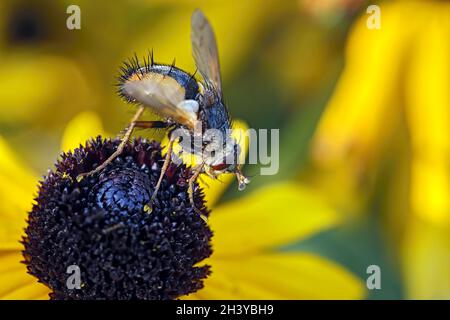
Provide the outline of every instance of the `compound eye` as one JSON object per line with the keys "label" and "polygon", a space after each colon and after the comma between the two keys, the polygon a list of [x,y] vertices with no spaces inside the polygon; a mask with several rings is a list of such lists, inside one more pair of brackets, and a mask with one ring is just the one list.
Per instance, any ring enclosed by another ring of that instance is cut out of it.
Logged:
{"label": "compound eye", "polygon": [[220,171],[225,169],[229,167],[230,165],[226,163],[222,163],[220,164],[219,164],[211,166],[214,170]]}

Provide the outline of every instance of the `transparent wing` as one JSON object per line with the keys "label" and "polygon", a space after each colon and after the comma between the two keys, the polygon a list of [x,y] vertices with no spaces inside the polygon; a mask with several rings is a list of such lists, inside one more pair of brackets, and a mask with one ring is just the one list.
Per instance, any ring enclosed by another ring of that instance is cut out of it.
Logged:
{"label": "transparent wing", "polygon": [[123,94],[139,102],[148,107],[156,113],[163,117],[169,118],[189,128],[193,129],[197,118],[196,113],[188,108],[184,107],[185,97],[185,89],[174,79],[170,77],[155,73],[150,73],[141,77],[137,77],[128,80],[122,84],[121,90]]}
{"label": "transparent wing", "polygon": [[208,85],[212,85],[217,92],[221,95],[221,81],[219,59],[217,45],[213,30],[209,22],[202,12],[197,8],[192,15],[191,24],[191,38],[193,54],[197,67],[205,81]]}

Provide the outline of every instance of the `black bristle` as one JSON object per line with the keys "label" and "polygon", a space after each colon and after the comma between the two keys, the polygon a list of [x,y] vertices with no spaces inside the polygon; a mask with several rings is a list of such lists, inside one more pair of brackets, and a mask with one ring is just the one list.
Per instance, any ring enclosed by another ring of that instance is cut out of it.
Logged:
{"label": "black bristle", "polygon": [[196,70],[194,74],[190,74],[180,69],[175,66],[175,57],[171,64],[162,64],[154,62],[154,54],[153,49],[148,53],[147,57],[143,56],[143,63],[140,62],[136,52],[129,58],[125,60],[119,68],[119,72],[116,84],[117,89],[116,93],[128,103],[138,103],[135,99],[124,93],[122,88],[125,83],[135,76],[140,80],[144,79],[146,74],[152,72],[158,73],[175,78],[182,85],[186,88],[186,98],[193,99],[198,91],[197,81],[195,79]]}

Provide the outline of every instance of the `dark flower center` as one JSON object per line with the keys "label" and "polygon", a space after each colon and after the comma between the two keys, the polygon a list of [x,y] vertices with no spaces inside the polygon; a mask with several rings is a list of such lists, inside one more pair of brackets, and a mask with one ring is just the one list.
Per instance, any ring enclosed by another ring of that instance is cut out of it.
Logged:
{"label": "dark flower center", "polygon": [[93,187],[89,195],[92,202],[96,202],[99,207],[108,211],[112,211],[118,208],[123,211],[132,212],[138,210],[142,210],[142,204],[147,203],[150,199],[152,190],[151,187],[151,181],[146,173],[132,168],[120,167],[120,166],[108,171],[106,174],[100,176],[98,183]]}
{"label": "dark flower center", "polygon": [[[56,170],[48,174],[40,184],[38,196],[28,219],[28,225],[23,241],[25,248],[23,254],[29,273],[35,276],[52,290],[50,297],[54,299],[173,299],[200,289],[203,285],[203,280],[209,273],[209,267],[196,265],[211,254],[210,240],[212,233],[207,225],[191,206],[187,192],[187,181],[192,173],[187,167],[171,164],[164,178],[150,214],[142,210],[150,198],[159,175],[163,161],[159,144],[137,140],[127,145],[120,157],[98,174],[77,181],[78,174],[92,170],[112,154],[120,141],[103,140],[99,137],[71,153],[63,154],[61,160],[56,163]],[[201,191],[197,188],[194,195],[197,208],[207,215]]]}

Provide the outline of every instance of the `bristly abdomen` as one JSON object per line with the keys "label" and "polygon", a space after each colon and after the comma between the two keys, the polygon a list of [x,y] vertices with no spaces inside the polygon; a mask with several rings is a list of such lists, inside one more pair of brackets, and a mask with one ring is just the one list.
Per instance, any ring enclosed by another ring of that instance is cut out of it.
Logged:
{"label": "bristly abdomen", "polygon": [[120,69],[120,73],[118,77],[117,90],[118,94],[127,102],[135,102],[135,99],[126,94],[123,89],[124,84],[133,80],[141,80],[154,75],[163,75],[171,78],[175,80],[177,84],[183,88],[185,92],[185,99],[196,99],[199,92],[199,87],[194,75],[188,73],[175,66],[174,62],[170,65],[166,64],[161,64],[154,62],[152,51],[147,58],[143,57],[143,63],[141,63],[136,55],[135,55],[124,62]]}

